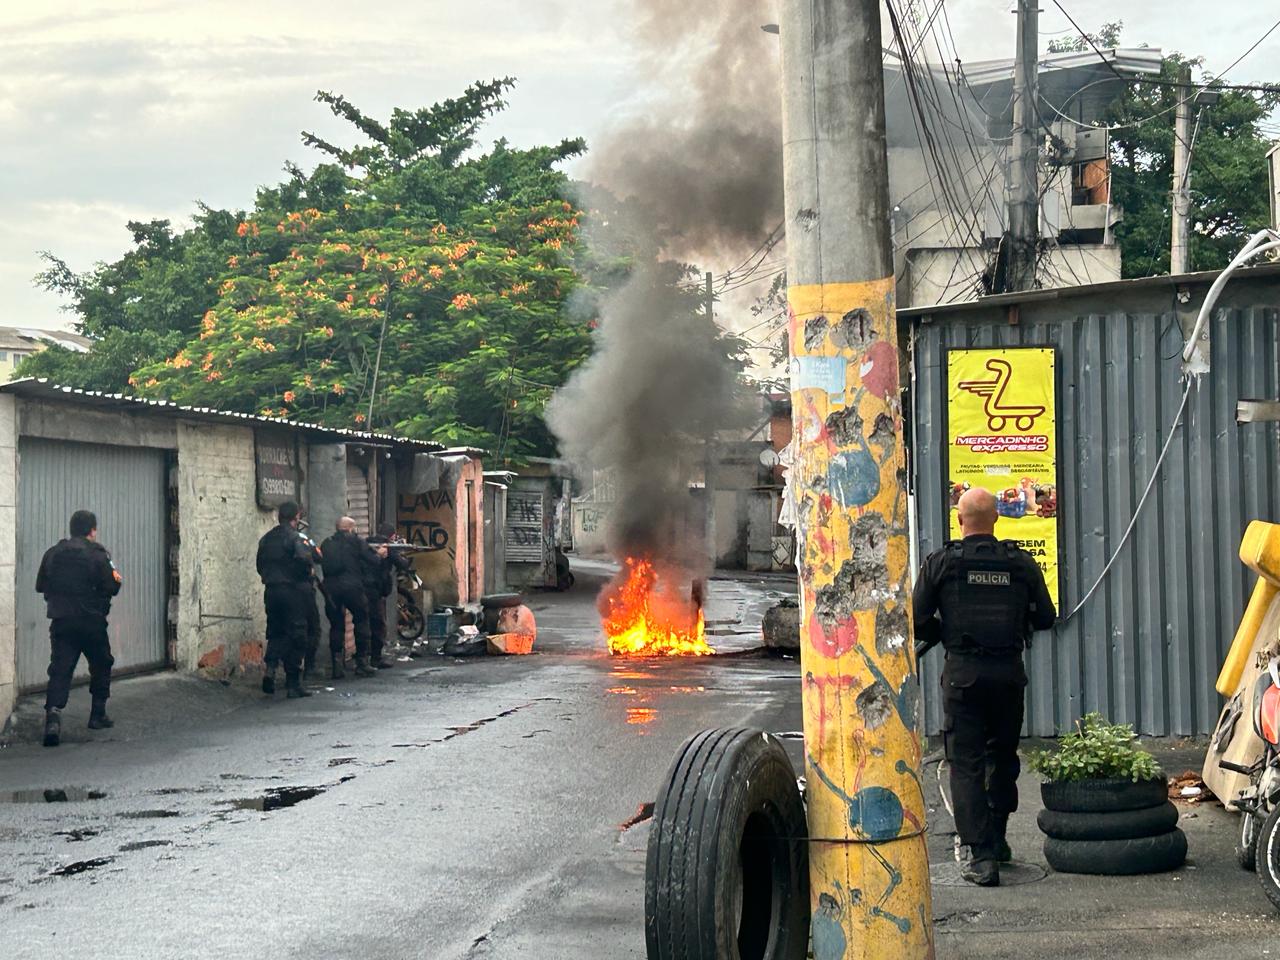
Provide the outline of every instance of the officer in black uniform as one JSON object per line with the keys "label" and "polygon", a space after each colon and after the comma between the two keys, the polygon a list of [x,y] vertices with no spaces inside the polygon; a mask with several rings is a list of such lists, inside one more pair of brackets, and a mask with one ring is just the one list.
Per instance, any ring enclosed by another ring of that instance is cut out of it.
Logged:
{"label": "officer in black uniform", "polygon": [[998,541],[993,533],[998,516],[995,497],[988,490],[973,488],[960,497],[958,508],[963,540],[950,542],[927,558],[913,596],[917,657],[941,641],[947,657],[942,676],[945,741],[957,833],[971,856],[961,872],[967,881],[984,886],[999,885],[999,863],[1013,859],[1006,838],[1008,817],[1017,807],[1018,748],[1027,680],[1021,655],[1033,632],[1051,627],[1057,614],[1036,561],[1014,543]]}
{"label": "officer in black uniform", "polygon": [[379,669],[389,668],[391,664],[383,658],[387,629],[386,613],[387,599],[395,591],[396,571],[410,567],[410,560],[400,551],[387,549],[387,545],[396,541],[394,524],[384,522],[378,526],[377,533],[366,541],[379,556],[379,563],[371,572],[366,584],[370,615],[371,648],[370,657],[371,665]]}
{"label": "officer in black uniform", "polygon": [[45,597],[50,625],[51,652],[43,742],[46,747],[59,746],[61,712],[66,706],[75,669],[82,654],[89,664],[92,705],[88,725],[90,729],[106,729],[114,725],[104,710],[110,691],[111,668],[114,662],[107,632],[107,618],[112,600],[120,591],[122,580],[106,548],[97,542],[97,519],[91,511],[77,510],[69,520],[70,537],[60,541],[45,553],[38,571],[35,589]]}
{"label": "officer in black uniform", "polygon": [[303,597],[311,591],[313,553],[296,530],[300,510],[295,502],[285,502],[279,506],[277,514],[279,523],[259,540],[256,561],[257,570],[265,586],[264,597],[267,621],[267,649],[264,657],[266,669],[262,683],[264,693],[273,694],[275,689],[274,675],[277,663],[284,663],[287,694],[290,699],[311,696],[301,683],[302,663],[306,648],[306,612]]}
{"label": "officer in black uniform", "polygon": [[322,569],[322,553],[320,547],[310,536],[304,519],[299,518],[298,533],[312,554],[312,573],[302,590],[303,609],[306,616],[306,646],[303,662],[303,676],[304,680],[315,672],[315,662],[318,651],[321,632],[319,607],[317,603],[317,591],[323,596],[323,589],[319,576]]}
{"label": "officer in black uniform", "polygon": [[356,654],[355,674],[359,677],[369,677],[377,675],[369,661],[370,639],[370,618],[366,583],[380,563],[380,558],[357,533],[354,518],[342,517],[337,523],[337,531],[322,543],[324,580],[328,602],[329,643],[332,660],[332,675],[336,680],[344,676],[343,664],[345,649],[345,616],[351,614],[355,636]]}

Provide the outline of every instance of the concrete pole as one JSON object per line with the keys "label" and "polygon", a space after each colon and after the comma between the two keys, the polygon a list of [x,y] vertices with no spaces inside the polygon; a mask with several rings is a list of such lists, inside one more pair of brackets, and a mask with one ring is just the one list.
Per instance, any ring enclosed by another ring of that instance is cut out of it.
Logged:
{"label": "concrete pole", "polygon": [[1172,229],[1170,274],[1178,275],[1190,272],[1190,168],[1192,128],[1191,104],[1194,96],[1194,90],[1191,84],[1191,66],[1184,63],[1180,71],[1173,151]]}
{"label": "concrete pole", "polygon": [[871,958],[919,959],[934,956],[916,683],[911,660],[910,585],[907,503],[890,229],[879,0],[783,0],[781,21],[785,198],[788,255],[790,367],[797,463],[792,472],[797,504],[802,613],[802,654],[813,953],[816,960]]}
{"label": "concrete pole", "polygon": [[1013,90],[1014,106],[1012,136],[1006,167],[1006,179],[1009,229],[1006,238],[1006,268],[1004,289],[1009,292],[1035,288],[1035,273],[1039,228],[1038,221],[1039,205],[1037,165],[1039,128],[1037,107],[1038,95],[1038,0],[1018,0],[1017,17],[1017,43]]}

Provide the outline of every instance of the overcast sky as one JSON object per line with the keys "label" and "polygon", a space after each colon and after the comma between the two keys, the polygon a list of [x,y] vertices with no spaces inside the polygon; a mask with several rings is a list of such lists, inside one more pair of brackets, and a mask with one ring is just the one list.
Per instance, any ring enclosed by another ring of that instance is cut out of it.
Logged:
{"label": "overcast sky", "polygon": [[[5,306],[0,324],[57,328],[71,322],[55,296],[32,288],[41,249],[52,250],[78,270],[118,257],[129,245],[126,220],[167,217],[181,224],[198,200],[228,208],[251,206],[255,186],[279,181],[283,161],[315,162],[297,139],[301,129],[333,134],[339,128],[312,96],[318,88],[339,91],[367,111],[383,117],[395,106],[416,107],[455,94],[470,81],[510,74],[520,79],[509,109],[486,129],[489,137],[505,136],[518,144],[549,143],[570,136],[596,137],[621,113],[639,111],[656,83],[646,60],[629,42],[631,5],[625,0],[384,0],[367,4],[323,0],[41,0],[0,0],[0,123],[6,131],[0,151],[0,288]],[[1114,18],[1125,21],[1124,42],[1204,55],[1208,70],[1220,72],[1280,17],[1280,1],[1266,0],[1154,3],[1147,0],[1062,0],[1075,18],[1089,29]],[[1013,0],[946,0],[961,57],[972,61],[1013,55]],[[1276,79],[1280,69],[1279,30],[1229,75],[1233,81]],[[1071,28],[1052,0],[1043,0],[1042,45]],[[672,38],[682,38],[688,24],[672,22]]]}

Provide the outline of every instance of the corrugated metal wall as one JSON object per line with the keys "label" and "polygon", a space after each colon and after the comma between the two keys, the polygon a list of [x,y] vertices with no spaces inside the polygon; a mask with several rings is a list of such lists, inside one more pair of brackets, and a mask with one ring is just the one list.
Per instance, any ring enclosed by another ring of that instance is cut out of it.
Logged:
{"label": "corrugated metal wall", "polygon": [[[99,539],[111,552],[124,580],[121,592],[113,602],[109,622],[109,634],[117,672],[163,666],[166,653],[167,563],[166,552],[166,480],[164,451],[28,438],[19,441],[17,596],[18,679],[21,690],[38,690],[46,686],[49,657],[48,623],[43,599],[33,589],[43,552],[66,535],[70,514],[78,509],[91,509],[99,520]],[[81,659],[76,676],[87,676],[87,664]]]}
{"label": "corrugated metal wall", "polygon": [[[1151,735],[1212,733],[1222,702],[1212,687],[1253,581],[1236,556],[1241,536],[1250,519],[1280,520],[1280,424],[1236,424],[1237,400],[1280,397],[1280,335],[1274,294],[1220,309],[1211,326],[1212,369],[1193,393],[1158,482],[1130,540],[1107,579],[1076,618],[1039,637],[1028,655],[1027,734],[1050,735],[1068,730],[1077,717],[1094,709]],[[914,477],[922,557],[946,537],[946,350],[990,346],[1054,346],[1058,352],[1057,400],[1062,614],[1072,610],[1097,577],[1129,522],[1181,401],[1180,354],[1183,333],[1167,287],[1150,292],[1151,313],[1135,312],[1129,296],[1123,311],[1099,298],[1064,298],[1023,311],[1024,322],[1011,326],[1003,310],[949,312],[943,307],[930,318],[914,317]],[[942,658],[936,650],[925,662],[926,730],[941,729],[938,681]]]}

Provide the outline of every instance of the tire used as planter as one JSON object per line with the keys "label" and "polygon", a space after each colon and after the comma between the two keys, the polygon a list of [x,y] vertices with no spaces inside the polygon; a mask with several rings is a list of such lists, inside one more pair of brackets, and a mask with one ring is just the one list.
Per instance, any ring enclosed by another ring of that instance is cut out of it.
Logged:
{"label": "tire used as planter", "polygon": [[1083,813],[1127,811],[1160,806],[1168,800],[1167,781],[1163,778],[1136,782],[1120,779],[1099,779],[1063,782],[1046,782],[1040,785],[1044,807],[1053,811]]}
{"label": "tire used as planter", "polygon": [[481,601],[481,605],[483,609],[500,609],[509,607],[520,606],[523,602],[523,595],[518,593],[505,593],[501,594],[493,594],[482,596]]}
{"label": "tire used as planter", "polygon": [[718,729],[701,732],[684,743],[658,794],[647,852],[645,887],[645,931],[648,960],[685,960],[696,957],[739,958],[743,960],[805,960],[809,939],[808,864],[805,813],[792,766],[779,741],[756,730]]}
{"label": "tire used as planter", "polygon": [[1176,869],[1186,861],[1187,841],[1184,833],[1176,828],[1160,835],[1134,839],[1077,841],[1046,838],[1044,845],[1044,855],[1050,866],[1057,872],[1100,875],[1130,875],[1154,873]]}
{"label": "tire used as planter", "polygon": [[1137,839],[1160,835],[1168,832],[1178,825],[1179,812],[1173,804],[1167,800],[1158,806],[1109,812],[1066,812],[1044,809],[1038,813],[1037,822],[1041,831],[1051,838],[1070,841]]}

